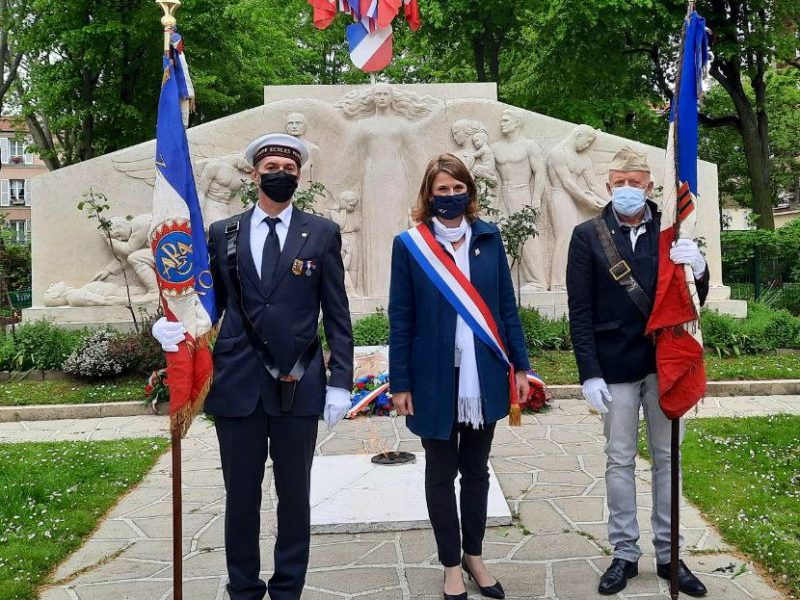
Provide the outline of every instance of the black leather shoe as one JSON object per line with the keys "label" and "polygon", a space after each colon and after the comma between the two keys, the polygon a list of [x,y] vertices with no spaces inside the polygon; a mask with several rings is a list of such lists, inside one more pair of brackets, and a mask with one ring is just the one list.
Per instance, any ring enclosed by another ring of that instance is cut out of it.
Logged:
{"label": "black leather shoe", "polygon": [[456,594],[449,594],[443,591],[443,600],[468,600],[468,595],[466,591],[464,593]]}
{"label": "black leather shoe", "polygon": [[[707,595],[707,588],[688,568],[682,560],[679,561],[678,576],[679,590],[680,592],[693,597],[701,597]],[[657,564],[657,575],[663,579],[669,581],[671,577],[670,570],[670,562],[663,564]]]}
{"label": "black leather shoe", "polygon": [[470,580],[475,582],[478,586],[482,596],[501,600],[505,598],[504,589],[498,580],[491,586],[483,587],[478,584],[467,564],[465,557],[462,557],[462,568],[465,572]]}
{"label": "black leather shoe", "polygon": [[611,564],[602,577],[598,589],[599,593],[605,595],[612,595],[618,593],[626,587],[628,579],[632,579],[638,575],[638,562],[633,562],[618,558],[614,558]]}

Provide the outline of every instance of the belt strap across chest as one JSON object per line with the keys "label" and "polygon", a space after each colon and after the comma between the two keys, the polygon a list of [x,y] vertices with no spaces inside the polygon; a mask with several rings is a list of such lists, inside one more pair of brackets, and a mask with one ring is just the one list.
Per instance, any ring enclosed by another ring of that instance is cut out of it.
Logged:
{"label": "belt strap across chest", "polygon": [[610,266],[609,273],[614,280],[621,285],[631,300],[645,317],[649,319],[652,304],[650,298],[635,278],[631,268],[627,261],[623,259],[614,241],[605,219],[601,216],[593,219],[592,223],[597,234],[602,248]]}

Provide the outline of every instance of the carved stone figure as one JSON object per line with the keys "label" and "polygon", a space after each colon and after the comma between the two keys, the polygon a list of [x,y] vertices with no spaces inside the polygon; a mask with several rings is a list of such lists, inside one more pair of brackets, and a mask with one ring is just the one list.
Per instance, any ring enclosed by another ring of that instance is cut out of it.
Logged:
{"label": "carved stone figure", "polygon": [[341,253],[345,272],[344,276],[345,288],[348,294],[358,296],[353,280],[352,274],[353,272],[353,247],[350,239],[342,236],[342,242]]}
{"label": "carved stone figure", "polygon": [[548,211],[552,225],[554,240],[552,259],[550,287],[551,291],[564,291],[566,287],[566,264],[569,245],[573,229],[578,224],[597,215],[609,200],[605,189],[596,177],[591,157],[588,151],[597,139],[597,131],[586,125],[579,125],[572,130],[569,136],[550,150],[547,157],[547,172],[551,188],[548,203]]}
{"label": "carved stone figure", "polygon": [[[128,304],[128,291],[125,286],[105,281],[92,281],[80,287],[67,286],[63,280],[50,285],[44,294],[43,301],[44,306],[49,307],[69,306],[74,307],[106,306],[123,305]],[[136,286],[131,286],[130,293],[132,302],[136,303],[147,302],[148,298],[143,288]]]}
{"label": "carved stone figure", "polygon": [[307,120],[305,114],[298,112],[294,112],[287,115],[286,122],[286,132],[290,135],[300,138],[306,143],[309,149],[309,159],[302,169],[300,179],[300,185],[301,189],[307,187],[310,181],[315,181],[319,176],[318,170],[320,157],[320,147],[306,137],[307,129]]}
{"label": "carved stone figure", "polygon": [[547,272],[546,249],[543,232],[542,201],[546,187],[545,160],[538,143],[522,135],[522,117],[516,110],[506,109],[502,115],[500,127],[504,139],[492,144],[496,166],[501,178],[500,195],[500,205],[506,214],[517,212],[524,206],[531,206],[539,212],[538,228],[540,235],[526,242],[520,264],[522,282],[534,291],[544,291],[547,286]]}
{"label": "carved stone figure", "polygon": [[[115,255],[105,267],[93,277],[91,281],[105,281],[111,276],[121,273],[126,262],[132,267],[141,284],[146,288],[146,296],[141,301],[157,301],[159,293],[155,271],[153,255],[148,242],[152,218],[151,214],[141,214],[129,221],[123,217],[111,217],[110,250]],[[110,242],[102,231],[104,241]]]}
{"label": "carved stone figure", "polygon": [[493,189],[497,187],[498,179],[495,164],[494,152],[489,144],[489,136],[486,126],[478,120],[461,119],[454,122],[451,127],[453,137],[460,149],[455,153],[467,166],[476,181],[480,195],[486,195],[493,201],[495,196]]}
{"label": "carved stone figure", "polygon": [[245,158],[241,154],[213,159],[209,159],[202,170],[198,187],[198,195],[201,205],[204,227],[207,231],[211,223],[227,218],[232,214],[239,211],[241,207],[237,205],[231,206],[232,201],[238,203],[239,198],[250,179],[249,175],[252,171],[252,166],[248,164]]}
{"label": "carved stone figure", "polygon": [[363,256],[368,258],[362,262],[360,286],[364,295],[371,297],[384,297],[388,294],[389,272],[387,261],[390,255],[393,236],[406,228],[408,208],[413,205],[417,174],[423,170],[417,163],[426,161],[430,156],[416,148],[424,148],[424,122],[442,102],[410,92],[397,90],[386,84],[379,84],[370,88],[349,93],[336,105],[345,118],[352,121],[348,128],[350,140],[345,154],[352,165],[348,189],[360,190],[362,218],[368,229],[363,232]]}
{"label": "carved stone figure", "polygon": [[356,192],[349,190],[341,193],[337,206],[330,211],[330,218],[339,225],[342,235],[343,258],[345,243],[348,247],[348,254],[349,262],[345,266],[353,291],[358,287],[361,262],[361,255],[359,251],[361,226],[360,199]]}

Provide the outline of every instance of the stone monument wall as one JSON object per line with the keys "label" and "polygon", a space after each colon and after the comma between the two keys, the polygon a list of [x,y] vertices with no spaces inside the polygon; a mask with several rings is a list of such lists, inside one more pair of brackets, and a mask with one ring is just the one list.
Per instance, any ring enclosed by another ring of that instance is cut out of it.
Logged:
{"label": "stone monument wall", "polygon": [[[550,317],[566,313],[564,282],[566,251],[574,225],[597,214],[608,199],[604,182],[611,155],[625,144],[647,154],[657,186],[662,180],[665,151],[497,102],[494,85],[472,84],[378,86],[281,86],[265,88],[265,105],[191,129],[187,132],[206,224],[247,209],[241,199],[250,170],[241,153],[248,142],[264,132],[288,132],[308,141],[312,157],[302,172],[303,188],[314,180],[326,186],[314,209],[340,224],[353,314],[365,314],[387,304],[391,244],[394,235],[411,225],[409,217],[427,161],[445,150],[459,155],[471,169],[487,202],[500,216],[528,204],[537,208],[539,236],[526,244],[520,270],[523,304],[534,305]],[[152,199],[154,140],[54,172],[33,181],[33,307],[24,313],[27,319],[47,316],[64,323],[122,323],[129,321],[123,268],[136,304],[153,308],[156,288],[146,239]],[[710,305],[726,312],[743,315],[743,304],[729,300],[730,292],[721,282],[717,172],[715,164],[700,162],[698,236],[703,238],[711,275]],[[76,206],[89,190],[108,196],[114,223],[111,245]]]}

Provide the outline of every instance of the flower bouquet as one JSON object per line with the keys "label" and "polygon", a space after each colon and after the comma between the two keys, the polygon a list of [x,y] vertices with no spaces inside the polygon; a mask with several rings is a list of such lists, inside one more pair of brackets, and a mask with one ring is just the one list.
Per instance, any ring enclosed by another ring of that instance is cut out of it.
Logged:
{"label": "flower bouquet", "polygon": [[352,418],[359,414],[386,416],[392,414],[394,408],[389,390],[389,376],[387,371],[379,375],[367,375],[355,380],[351,394],[352,407],[345,418]]}
{"label": "flower bouquet", "polygon": [[523,412],[531,413],[540,412],[544,409],[551,398],[544,382],[538,374],[534,370],[530,370],[526,373],[529,386],[527,397],[520,399],[520,404]]}
{"label": "flower bouquet", "polygon": [[148,379],[147,383],[144,390],[145,396],[145,403],[149,405],[154,414],[159,414],[158,404],[169,403],[169,388],[167,385],[167,369],[164,368],[153,372]]}

